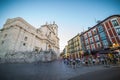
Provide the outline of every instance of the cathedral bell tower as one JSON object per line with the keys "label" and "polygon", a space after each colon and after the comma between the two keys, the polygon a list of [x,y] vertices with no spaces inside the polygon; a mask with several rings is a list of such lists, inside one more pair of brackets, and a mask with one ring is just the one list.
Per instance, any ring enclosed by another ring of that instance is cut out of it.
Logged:
{"label": "cathedral bell tower", "polygon": [[58,28],[57,23],[56,25],[54,20],[53,22],[53,27],[55,35],[58,36]]}

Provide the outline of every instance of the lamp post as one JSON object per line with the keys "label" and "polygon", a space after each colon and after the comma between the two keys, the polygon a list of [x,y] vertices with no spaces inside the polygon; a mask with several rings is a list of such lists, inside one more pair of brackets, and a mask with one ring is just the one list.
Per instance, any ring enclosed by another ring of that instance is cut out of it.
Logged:
{"label": "lamp post", "polygon": [[115,48],[116,44],[114,42],[112,47]]}

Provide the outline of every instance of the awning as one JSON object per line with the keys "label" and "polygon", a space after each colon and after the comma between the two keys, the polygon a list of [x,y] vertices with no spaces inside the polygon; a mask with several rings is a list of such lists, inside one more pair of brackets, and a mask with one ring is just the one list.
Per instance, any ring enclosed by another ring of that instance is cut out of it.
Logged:
{"label": "awning", "polygon": [[112,52],[109,50],[101,50],[97,53],[102,54],[107,54]]}
{"label": "awning", "polygon": [[115,54],[119,54],[120,52],[119,50],[116,50],[111,53]]}
{"label": "awning", "polygon": [[120,53],[119,51],[115,50],[114,51],[108,50],[102,50],[97,53],[102,54],[110,54],[108,53],[116,54]]}

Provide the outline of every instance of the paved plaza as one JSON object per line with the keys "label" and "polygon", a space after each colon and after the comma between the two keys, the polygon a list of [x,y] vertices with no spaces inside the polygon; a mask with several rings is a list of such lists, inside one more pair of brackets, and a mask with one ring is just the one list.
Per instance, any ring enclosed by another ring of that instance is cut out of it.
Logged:
{"label": "paved plaza", "polygon": [[55,61],[54,62],[44,63],[23,63],[19,64],[21,63],[17,64],[19,63],[14,64],[16,63],[12,64],[0,64],[0,80],[66,80],[76,76],[90,72],[98,71],[101,70],[108,69],[110,69],[102,66],[103,65],[89,66],[90,67],[86,66],[79,66],[78,68],[74,69],[70,66],[63,63],[64,62]]}
{"label": "paved plaza", "polygon": [[112,67],[112,68],[101,70],[96,71],[92,72],[88,72],[88,73],[77,76],[74,77],[67,80],[120,80],[120,68],[118,67]]}

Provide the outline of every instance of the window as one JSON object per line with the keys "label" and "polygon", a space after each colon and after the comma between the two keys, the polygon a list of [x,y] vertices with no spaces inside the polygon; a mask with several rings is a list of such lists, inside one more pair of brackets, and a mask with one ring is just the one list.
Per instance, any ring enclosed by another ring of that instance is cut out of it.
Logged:
{"label": "window", "polygon": [[104,48],[107,48],[108,46],[108,42],[109,41],[105,40],[103,41],[102,41]]}
{"label": "window", "polygon": [[92,37],[91,39],[90,37],[90,43],[94,42],[93,41]]}
{"label": "window", "polygon": [[100,48],[100,44],[98,44],[98,48]]}
{"label": "window", "polygon": [[23,43],[23,46],[26,46],[26,43]]}
{"label": "window", "polygon": [[95,48],[94,44],[91,45],[92,50],[96,49]]}
{"label": "window", "polygon": [[94,35],[98,33],[97,32],[96,29],[93,29],[93,33]]}
{"label": "window", "polygon": [[24,40],[27,41],[27,37],[25,37]]}
{"label": "window", "polygon": [[117,30],[116,31],[119,36],[120,34],[120,27],[115,29]]}
{"label": "window", "polygon": [[114,26],[119,26],[118,22],[116,21],[118,20],[112,20],[113,27]]}
{"label": "window", "polygon": [[102,25],[98,26],[98,31],[101,32],[103,31],[103,27],[101,26]]}
{"label": "window", "polygon": [[85,40],[86,45],[88,45],[88,40],[89,39]]}
{"label": "window", "polygon": [[91,37],[92,36],[91,32],[88,32],[88,36]]}
{"label": "window", "polygon": [[101,46],[100,42],[98,43],[97,44],[97,48],[100,48]]}
{"label": "window", "polygon": [[102,40],[106,39],[106,35],[105,32],[101,32],[100,35],[100,36]]}
{"label": "window", "polygon": [[86,46],[87,50],[89,50],[91,48],[88,46]]}
{"label": "window", "polygon": [[99,38],[97,34],[95,37],[94,35],[95,41],[99,41]]}
{"label": "window", "polygon": [[2,41],[1,44],[4,44],[4,41]]}
{"label": "window", "polygon": [[7,36],[7,34],[5,34],[4,37],[5,39]]}
{"label": "window", "polygon": [[85,33],[84,38],[87,39],[87,35]]}

